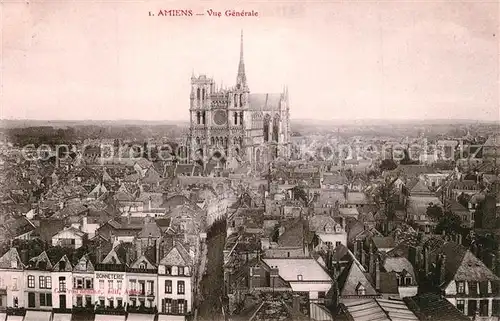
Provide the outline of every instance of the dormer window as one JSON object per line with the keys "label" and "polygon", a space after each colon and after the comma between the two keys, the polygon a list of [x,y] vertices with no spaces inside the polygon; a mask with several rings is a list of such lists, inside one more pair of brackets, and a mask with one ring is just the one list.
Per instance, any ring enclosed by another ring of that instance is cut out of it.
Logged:
{"label": "dormer window", "polygon": [[65,261],[61,261],[59,264],[59,271],[65,271],[66,267],[66,263]]}
{"label": "dormer window", "polygon": [[298,281],[302,281],[303,280],[303,276],[299,274],[298,276],[297,274],[297,279]]}
{"label": "dormer window", "polygon": [[145,262],[141,262],[139,265],[139,269],[146,269],[146,263]]}
{"label": "dormer window", "polygon": [[356,288],[356,292],[358,296],[364,296],[366,294],[366,290],[364,286],[363,286],[360,282]]}

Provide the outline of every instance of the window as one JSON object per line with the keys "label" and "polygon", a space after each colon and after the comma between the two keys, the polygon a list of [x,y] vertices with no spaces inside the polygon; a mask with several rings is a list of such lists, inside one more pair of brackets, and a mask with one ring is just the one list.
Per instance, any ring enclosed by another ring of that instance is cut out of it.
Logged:
{"label": "window", "polygon": [[465,304],[464,300],[457,300],[457,306],[456,306],[458,310],[462,313],[464,313],[464,310]]}
{"label": "window", "polygon": [[99,288],[100,290],[104,290],[104,280],[99,280]]}
{"label": "window", "polygon": [[146,269],[146,263],[142,262],[141,264],[140,262],[139,269]]}
{"label": "window", "polygon": [[66,290],[66,278],[64,277],[59,277],[59,291],[61,292],[65,292]]}
{"label": "window", "polygon": [[117,290],[121,290],[122,288],[122,282],[123,281],[119,280],[117,282]]}
{"label": "window", "polygon": [[179,275],[184,275],[184,267],[178,267]]}
{"label": "window", "polygon": [[76,280],[76,288],[78,289],[82,289],[83,287],[83,279],[79,278],[77,279]]}
{"label": "window", "polygon": [[31,292],[29,292],[28,295],[28,307],[33,308],[36,306],[35,299],[35,293]]}
{"label": "window", "polygon": [[145,282],[143,281],[139,281],[139,290],[141,295],[144,295],[145,293]]}
{"label": "window", "polygon": [[177,293],[180,294],[185,294],[185,282],[183,281],[178,281],[177,286]]}
{"label": "window", "polygon": [[147,281],[147,294],[148,294],[152,295],[154,292],[154,281]]}
{"label": "window", "polygon": [[131,280],[130,283],[130,287],[132,294],[138,294],[136,293],[137,285],[136,280]]}
{"label": "window", "polygon": [[51,289],[51,283],[52,285],[51,278],[49,275],[48,278],[47,276],[45,280],[46,282],[46,287],[47,289]]}
{"label": "window", "polygon": [[18,306],[18,297],[14,297],[13,300],[13,305],[16,309]]}
{"label": "window", "polygon": [[92,297],[90,296],[85,296],[86,307],[91,307],[92,305]]}
{"label": "window", "polygon": [[108,306],[112,308],[114,307],[114,300],[113,298],[109,298],[108,301]]}
{"label": "window", "polygon": [[301,275],[297,275],[297,279],[298,281],[302,281],[303,280],[303,276]]}
{"label": "window", "polygon": [[457,293],[461,293],[461,294],[465,293],[465,282],[462,281],[458,281],[457,284]]}
{"label": "window", "polygon": [[52,306],[52,298],[51,293],[40,293],[39,297],[40,299],[40,306]]}
{"label": "window", "polygon": [[172,300],[170,299],[166,299],[165,302],[165,313],[171,313],[172,311]]}
{"label": "window", "polygon": [[342,244],[341,243],[340,241],[336,241],[336,247],[338,247]]}
{"label": "window", "polygon": [[108,280],[108,290],[113,290],[113,285],[114,281],[112,280]]}
{"label": "window", "polygon": [[412,278],[410,277],[405,277],[405,284],[406,286],[410,286],[412,283]]}
{"label": "window", "polygon": [[356,291],[358,296],[363,296],[367,293],[366,292],[365,288],[360,282],[356,288]]}
{"label": "window", "polygon": [[92,281],[92,279],[86,279],[85,282],[85,287],[86,289],[90,289],[93,288]]}
{"label": "window", "polygon": [[40,276],[39,279],[39,286],[41,289],[45,289],[46,287],[45,277],[44,276]]}
{"label": "window", "polygon": [[165,280],[165,293],[169,294],[172,293],[172,281],[170,280]]}
{"label": "window", "polygon": [[99,305],[102,307],[106,306],[105,305],[105,299],[102,297],[100,297],[99,300]]}
{"label": "window", "polygon": [[132,306],[135,307],[137,306],[137,300],[134,298],[131,299],[132,303]]}
{"label": "window", "polygon": [[178,313],[183,314],[187,313],[186,312],[186,307],[185,300],[181,300],[183,299],[179,300],[178,301]]}
{"label": "window", "polygon": [[82,296],[77,296],[77,307],[82,307],[83,305],[83,300]]}
{"label": "window", "polygon": [[28,278],[28,288],[34,288],[35,286],[35,277],[33,275],[29,275]]}
{"label": "window", "polygon": [[123,302],[121,298],[118,298],[117,301],[117,307],[120,308],[122,307],[123,303]]}
{"label": "window", "polygon": [[167,275],[171,275],[172,273],[171,267],[166,267],[165,270],[165,274]]}

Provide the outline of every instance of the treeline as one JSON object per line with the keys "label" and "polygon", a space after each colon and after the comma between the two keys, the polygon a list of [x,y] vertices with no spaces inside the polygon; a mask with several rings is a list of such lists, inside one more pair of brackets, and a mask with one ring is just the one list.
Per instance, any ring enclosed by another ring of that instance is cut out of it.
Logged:
{"label": "treeline", "polygon": [[63,128],[56,128],[49,126],[40,126],[32,127],[12,128],[7,130],[6,135],[11,143],[17,146],[24,146],[32,144],[37,147],[43,144],[54,146],[60,144],[73,144],[86,139],[108,139],[127,140],[146,141],[150,139],[161,139],[165,137],[172,140],[182,135],[183,128],[176,125],[155,125],[137,126],[131,125],[115,126],[78,125],[78,126]]}

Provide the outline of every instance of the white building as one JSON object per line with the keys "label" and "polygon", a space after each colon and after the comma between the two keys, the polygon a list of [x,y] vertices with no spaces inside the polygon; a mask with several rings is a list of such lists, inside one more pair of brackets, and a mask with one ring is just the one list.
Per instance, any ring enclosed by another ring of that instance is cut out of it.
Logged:
{"label": "white building", "polygon": [[58,246],[69,247],[75,249],[77,249],[83,245],[83,240],[85,233],[73,227],[68,227],[54,235],[52,238],[52,246]]}
{"label": "white building", "polygon": [[160,314],[169,315],[185,315],[192,312],[193,298],[193,259],[185,248],[177,242],[160,262],[158,269],[158,309]]}
{"label": "white building", "polygon": [[12,248],[0,258],[0,289],[1,307],[8,307],[13,308],[24,307],[24,284],[23,286],[24,276],[23,271],[24,267],[16,248]]}

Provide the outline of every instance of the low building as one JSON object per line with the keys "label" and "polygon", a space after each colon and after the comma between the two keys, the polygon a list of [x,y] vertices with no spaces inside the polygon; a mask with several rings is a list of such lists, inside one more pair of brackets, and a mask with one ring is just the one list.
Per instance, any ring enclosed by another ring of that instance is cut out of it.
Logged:
{"label": "low building", "polygon": [[68,227],[54,235],[52,238],[52,246],[57,246],[68,247],[74,249],[78,249],[83,245],[83,241],[85,237],[85,233],[73,227]]}

